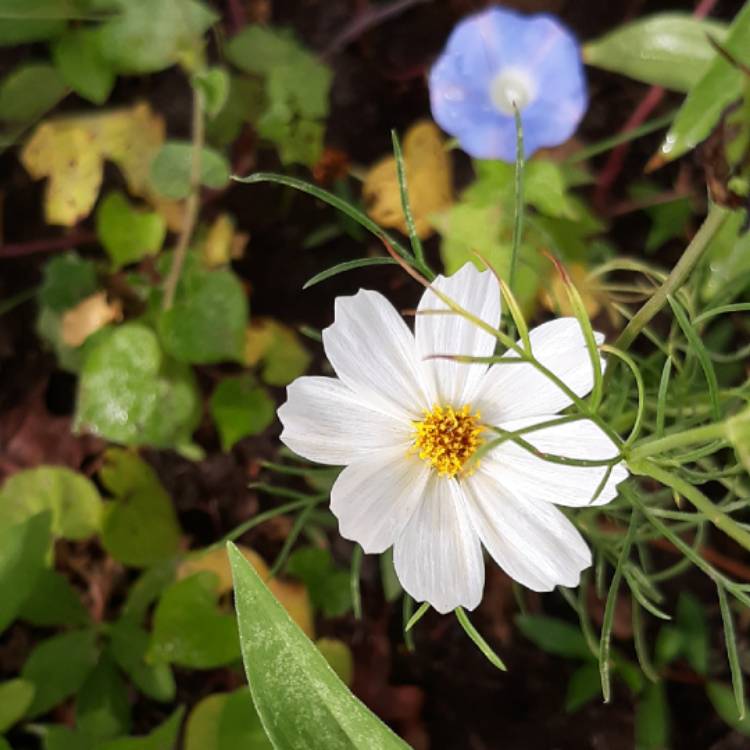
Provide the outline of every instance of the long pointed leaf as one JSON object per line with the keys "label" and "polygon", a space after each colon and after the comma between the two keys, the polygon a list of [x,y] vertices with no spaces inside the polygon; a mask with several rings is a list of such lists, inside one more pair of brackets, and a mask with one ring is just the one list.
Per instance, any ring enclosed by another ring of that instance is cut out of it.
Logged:
{"label": "long pointed leaf", "polygon": [[318,650],[296,625],[236,547],[230,543],[228,549],[234,581],[235,597],[243,659],[254,702],[264,728],[275,748],[279,750],[405,750],[409,747],[360,702],[341,681]]}

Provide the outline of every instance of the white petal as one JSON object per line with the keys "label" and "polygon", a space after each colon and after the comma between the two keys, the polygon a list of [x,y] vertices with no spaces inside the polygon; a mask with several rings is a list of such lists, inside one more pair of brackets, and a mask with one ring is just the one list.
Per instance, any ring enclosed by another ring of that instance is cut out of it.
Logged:
{"label": "white petal", "polygon": [[484,584],[484,565],[480,543],[470,519],[466,501],[457,480],[440,477],[432,471],[425,495],[394,547],[394,564],[397,575],[404,589],[417,601],[428,601],[439,613],[446,613],[460,606],[471,610],[480,603]]}
{"label": "white petal", "polygon": [[570,587],[578,585],[581,571],[591,565],[591,553],[582,536],[557,508],[550,504],[516,497],[481,468],[462,482],[472,515],[473,522],[482,542],[499,566],[513,579],[534,591],[548,591],[559,585]]}
{"label": "white petal", "polygon": [[368,397],[370,401],[377,402],[382,410],[395,412],[405,411],[418,416],[422,410],[433,406],[435,394],[417,356],[413,335],[399,314],[381,294],[368,290],[360,290],[355,296],[336,298],[334,323],[322,332],[326,355],[341,380],[353,390]]}
{"label": "white petal", "polygon": [[[432,314],[419,314],[426,310],[449,310],[448,306],[430,290],[426,290],[419,304],[415,327],[417,349],[421,357],[437,354],[457,354],[481,357],[493,355],[496,338],[456,313]],[[436,288],[468,311],[495,328],[499,325],[501,302],[499,285],[493,271],[480,272],[472,263],[468,263],[450,277],[438,276],[433,283]],[[467,394],[472,393],[487,368],[484,364],[464,364],[443,360],[427,360],[426,364],[434,374],[440,403],[461,406],[466,402]]]}
{"label": "white petal", "polygon": [[428,463],[407,454],[407,449],[390,449],[375,452],[354,462],[344,469],[333,486],[331,496],[331,510],[338,517],[341,536],[360,544],[366,553],[381,553],[394,544],[423,498],[427,484],[432,472]]}
{"label": "white petal", "polygon": [[[561,389],[529,363],[506,363],[500,362],[491,367],[478,386],[478,394],[474,401],[485,422],[495,425],[518,418],[557,413],[571,404],[571,400]],[[555,374],[579,397],[585,396],[593,387],[593,369],[580,325],[576,318],[557,318],[530,330],[531,349],[537,360]],[[595,332],[597,344],[604,342],[604,335]],[[514,352],[505,355],[510,359],[518,358]]]}
{"label": "white petal", "polygon": [[390,414],[377,411],[378,404],[369,404],[367,399],[353,391],[336,378],[322,377],[301,377],[287,387],[287,400],[277,412],[284,429],[281,435],[282,442],[298,454],[310,460],[325,464],[342,465],[350,463],[378,448],[402,446],[405,453],[411,440],[411,425],[405,413],[400,420]]}
{"label": "white petal", "polygon": [[[483,469],[517,496],[567,506],[604,505],[617,496],[616,486],[629,475],[623,462],[615,464],[599,494],[595,496],[608,471],[608,467],[591,467],[569,466],[544,460],[512,441],[506,441],[490,452],[482,461]],[[575,421],[526,433],[521,437],[541,452],[575,459],[602,460],[616,457],[619,448],[592,420],[580,419]],[[554,414],[546,417],[536,417],[504,423],[500,426],[507,431],[515,431],[533,424],[554,420]]]}

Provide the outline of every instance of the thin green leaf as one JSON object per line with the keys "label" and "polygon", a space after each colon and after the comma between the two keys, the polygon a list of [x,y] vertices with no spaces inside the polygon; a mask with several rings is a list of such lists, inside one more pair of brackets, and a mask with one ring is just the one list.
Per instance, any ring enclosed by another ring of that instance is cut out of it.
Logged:
{"label": "thin green leaf", "polygon": [[745,720],[745,691],[742,671],[740,663],[733,617],[730,609],[725,590],[721,583],[717,581],[717,590],[724,632],[725,645],[730,668],[733,690],[738,712],[739,721]]}
{"label": "thin green leaf", "polygon": [[404,628],[405,632],[409,632],[421,619],[424,615],[430,608],[429,602],[423,602],[417,610],[409,619]]}
{"label": "thin green leaf", "polygon": [[690,344],[690,350],[697,357],[706,378],[713,417],[718,420],[721,416],[718,381],[714,367],[700,337],[688,318],[682,306],[670,294],[667,298],[679,325]]}
{"label": "thin green leaf", "polygon": [[399,242],[377,224],[364,213],[346,201],[333,194],[307,182],[289,176],[271,173],[258,172],[246,177],[232,176],[232,180],[245,184],[268,182],[279,184],[307,193],[339,210],[369,231],[381,240],[385,239],[401,257],[412,263],[417,259]]}
{"label": "thin green leaf", "polygon": [[403,213],[406,221],[408,233],[413,253],[419,264],[424,265],[425,261],[424,250],[420,239],[416,231],[414,220],[409,200],[407,180],[404,163],[403,154],[396,129],[391,129],[391,138],[397,170],[397,176]]}
{"label": "thin green leaf", "polygon": [[365,258],[342,262],[315,275],[305,282],[302,288],[305,290],[323,281],[345,272],[364,267],[384,265],[396,265],[396,262],[389,256],[380,256],[376,257]]}
{"label": "thin green leaf", "polygon": [[625,362],[632,373],[636,383],[638,398],[638,403],[635,420],[633,426],[629,435],[625,442],[625,446],[631,445],[637,438],[641,432],[646,404],[645,393],[645,385],[640,369],[633,358],[626,353],[615,347],[603,344],[601,350],[613,355]]}
{"label": "thin green leaf", "polygon": [[454,612],[458,621],[466,633],[489,661],[494,666],[500,670],[507,671],[507,668],[499,657],[479,633],[470,621],[462,607],[457,607]]}
{"label": "thin green leaf", "polygon": [[672,357],[670,356],[665,361],[660,379],[657,397],[656,410],[656,424],[654,432],[656,437],[663,435],[665,422],[667,398],[672,366]]}
{"label": "thin green leaf", "polygon": [[631,605],[634,645],[638,662],[645,676],[652,682],[657,682],[659,678],[651,660],[646,643],[644,624],[642,614],[642,609],[637,601],[632,601]]}
{"label": "thin green leaf", "polygon": [[599,665],[603,697],[606,704],[610,701],[611,695],[610,668],[611,670],[610,655],[611,635],[620,583],[623,573],[623,569],[628,560],[637,525],[638,513],[633,510],[629,528],[624,540],[612,578],[605,606],[600,640],[599,657]]}
{"label": "thin green leaf", "polygon": [[532,353],[528,326],[519,304],[509,285],[502,279],[498,277],[502,296],[509,310],[516,328],[521,339],[523,348],[531,357]]}
{"label": "thin green leaf", "polygon": [[352,604],[352,608],[356,619],[361,621],[362,615],[362,605],[360,583],[361,573],[361,569],[363,558],[363,550],[361,546],[355,545],[352,553],[350,577],[350,585]]}

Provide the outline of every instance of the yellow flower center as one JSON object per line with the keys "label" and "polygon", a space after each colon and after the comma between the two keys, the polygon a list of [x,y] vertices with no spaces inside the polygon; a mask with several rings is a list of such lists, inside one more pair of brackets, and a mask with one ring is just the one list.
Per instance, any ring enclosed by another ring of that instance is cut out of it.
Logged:
{"label": "yellow flower center", "polygon": [[457,410],[450,406],[435,405],[431,411],[425,410],[423,420],[413,422],[415,431],[412,452],[417,453],[419,458],[428,462],[443,476],[453,477],[461,471],[467,461],[484,441],[480,437],[483,427],[479,421],[480,417],[479,411],[471,415],[471,406],[467,404]]}

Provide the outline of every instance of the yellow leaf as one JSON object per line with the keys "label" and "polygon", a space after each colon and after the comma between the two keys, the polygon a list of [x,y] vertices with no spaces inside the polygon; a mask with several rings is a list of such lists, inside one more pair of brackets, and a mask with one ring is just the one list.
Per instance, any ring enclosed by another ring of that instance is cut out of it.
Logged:
{"label": "yellow leaf", "polygon": [[83,128],[75,126],[60,129],[50,122],[39,126],[21,154],[22,162],[34,179],[49,178],[45,193],[45,217],[49,224],[73,226],[90,213],[97,199],[102,182],[103,168],[101,157],[96,148],[92,146],[90,134]]}
{"label": "yellow leaf", "polygon": [[306,371],[312,358],[300,341],[299,337],[293,329],[271,318],[255,318],[246,331],[244,354],[244,363],[251,367],[263,362],[261,375],[264,381],[271,385],[286,385]]}
{"label": "yellow leaf", "polygon": [[130,109],[119,112],[113,112],[100,116],[98,137],[104,156],[118,165],[123,174],[131,194],[141,197],[150,197],[149,174],[151,163],[165,141],[165,124],[162,116],[154,114],[147,103],[140,103]]}
{"label": "yellow leaf", "polygon": [[244,362],[249,368],[257,365],[270,349],[276,338],[278,328],[281,324],[269,318],[255,318],[246,331],[244,353]]}
{"label": "yellow leaf", "polygon": [[[302,584],[284,581],[275,578],[269,579],[269,569],[263,558],[250,548],[239,545],[240,550],[244,556],[253,566],[272,592],[297,624],[310,638],[314,638],[314,626],[312,610],[307,590]],[[215,574],[219,580],[218,591],[221,596],[232,590],[232,575],[225,547],[214,547],[205,552],[201,551],[190,555],[179,565],[177,575],[179,580],[198,572],[208,571]]]}
{"label": "yellow leaf", "polygon": [[165,139],[165,125],[162,117],[153,113],[147,104],[138,104],[131,108],[77,117],[57,118],[41,124],[35,130],[21,152],[21,162],[34,179],[48,178],[45,197],[45,215],[48,223],[66,226],[73,226],[91,213],[100,191],[105,159],[118,165],[132,194],[147,198],[151,197],[148,179],[150,164]]}
{"label": "yellow leaf", "polygon": [[64,313],[61,323],[61,333],[63,342],[67,345],[73,347],[81,346],[88,337],[108,324],[122,319],[122,304],[118,301],[108,303],[106,292],[102,291],[94,294],[84,299],[77,305]]}
{"label": "yellow leaf", "polygon": [[[452,202],[452,168],[450,156],[445,150],[443,137],[435,124],[429,121],[419,121],[408,130],[403,140],[403,156],[408,193],[416,231],[420,238],[426,238],[434,231],[430,223],[430,215],[448,207]],[[363,187],[363,197],[370,217],[383,227],[395,228],[406,234],[408,230],[402,209],[395,157],[390,156],[383,159],[374,165],[366,175]]]}
{"label": "yellow leaf", "polygon": [[230,214],[221,214],[210,227],[201,246],[201,253],[204,265],[211,269],[229,264],[231,260],[239,259],[243,256],[246,245],[249,239],[249,235],[235,231],[235,224]]}

